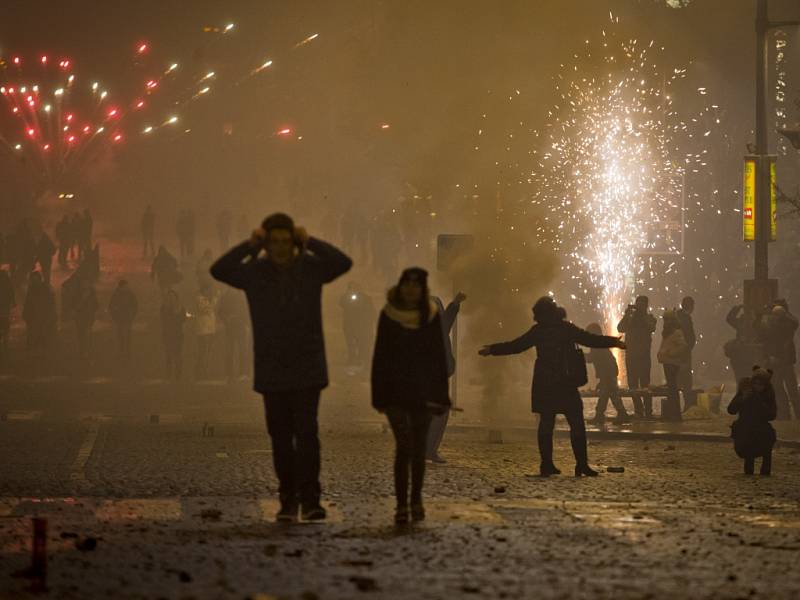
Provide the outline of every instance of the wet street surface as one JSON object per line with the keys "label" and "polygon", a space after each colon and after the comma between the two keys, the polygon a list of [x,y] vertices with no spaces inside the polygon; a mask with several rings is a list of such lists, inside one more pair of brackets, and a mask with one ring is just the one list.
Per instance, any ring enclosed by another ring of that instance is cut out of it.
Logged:
{"label": "wet street surface", "polygon": [[[274,524],[276,482],[262,422],[216,424],[211,432],[205,423],[125,421],[96,418],[52,422],[35,416],[0,422],[0,533],[1,597],[27,597],[30,581],[11,575],[30,565],[32,515],[48,518],[48,595],[54,598],[443,598],[466,597],[515,598],[796,598],[800,593],[800,576],[796,568],[800,551],[800,451],[786,446],[776,449],[772,478],[745,477],[729,443],[594,439],[590,443],[590,460],[603,474],[592,480],[567,476],[573,465],[567,439],[556,438],[556,462],[566,474],[548,479],[539,478],[534,433],[506,433],[502,444],[489,443],[485,430],[458,429],[448,434],[443,452],[448,464],[429,467],[426,494],[428,517],[424,523],[398,528],[394,527],[391,475],[392,439],[379,422],[322,420],[324,498],[330,518],[323,523]],[[624,473],[606,473],[607,467],[624,467]]]}

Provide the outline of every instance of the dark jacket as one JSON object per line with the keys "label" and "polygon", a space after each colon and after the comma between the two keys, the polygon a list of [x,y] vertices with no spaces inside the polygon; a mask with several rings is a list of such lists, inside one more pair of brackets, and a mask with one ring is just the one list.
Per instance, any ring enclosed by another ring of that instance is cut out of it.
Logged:
{"label": "dark jacket", "polygon": [[696,336],[691,315],[682,308],[676,311],[676,315],[680,324],[685,340],[689,347],[690,351],[696,346]]}
{"label": "dark jacket", "polygon": [[617,326],[617,331],[625,334],[625,341],[627,348],[627,354],[650,362],[650,357],[652,341],[652,335],[656,331],[657,323],[656,317],[648,313],[643,313],[636,309],[626,311]]}
{"label": "dark jacket", "polygon": [[773,366],[782,367],[796,364],[796,348],[794,339],[798,328],[798,320],[788,312],[782,315],[770,314],[763,317],[757,322],[756,329],[759,341],[763,344],[764,352]]}
{"label": "dark jacket", "polygon": [[131,289],[127,287],[117,287],[112,294],[109,305],[109,312],[112,319],[115,323],[124,324],[130,324],[134,319],[138,311],[138,303],[135,295]]}
{"label": "dark jacket", "polygon": [[431,410],[438,413],[450,405],[444,342],[442,333],[441,316],[435,308],[431,312],[432,318],[421,327],[411,328],[405,326],[390,316],[393,311],[387,306],[380,315],[371,372],[372,406],[381,411],[393,406],[413,410]]}
{"label": "dark jacket", "polygon": [[587,362],[592,363],[594,367],[596,377],[601,385],[616,384],[619,373],[617,361],[610,350],[606,348],[592,348],[588,354]]}
{"label": "dark jacket", "polygon": [[582,402],[577,388],[568,381],[566,362],[567,353],[577,344],[594,348],[614,348],[618,342],[617,338],[592,334],[567,321],[563,321],[556,323],[535,325],[525,333],[514,340],[489,346],[489,352],[493,355],[508,355],[521,353],[535,346],[538,351],[533,373],[532,394],[532,411],[536,413],[564,413],[569,411],[582,410]]}
{"label": "dark jacket", "polygon": [[744,458],[762,456],[772,448],[776,439],[776,435],[770,421],[776,419],[777,411],[774,389],[770,385],[764,392],[759,393],[749,390],[737,392],[728,407],[729,414],[740,415],[731,427],[732,431],[731,436],[734,440],[734,448],[738,456]]}
{"label": "dark jacket", "polygon": [[252,248],[246,241],[233,248],[212,265],[210,272],[215,279],[245,291],[249,305],[254,345],[255,376],[254,389],[260,393],[280,392],[314,388],[321,389],[328,385],[328,378],[322,327],[321,304],[322,285],[331,282],[349,270],[352,265],[351,259],[330,244],[311,237],[307,245],[308,250],[298,255],[294,261],[284,268],[280,268],[268,260],[252,258]]}

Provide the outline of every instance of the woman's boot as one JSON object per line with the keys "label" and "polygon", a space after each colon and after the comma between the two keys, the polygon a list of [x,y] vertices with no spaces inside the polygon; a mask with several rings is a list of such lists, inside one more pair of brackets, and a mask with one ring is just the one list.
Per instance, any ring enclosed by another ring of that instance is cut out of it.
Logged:
{"label": "woman's boot", "polygon": [[588,464],[588,459],[587,440],[585,435],[575,434],[571,433],[571,444],[576,461],[575,474],[576,477],[585,476],[593,477],[598,476],[599,473],[590,468]]}
{"label": "woman's boot", "polygon": [[754,475],[755,460],[752,456],[744,459],[744,474],[749,475]]}
{"label": "woman's boot", "polygon": [[538,443],[541,461],[540,468],[540,476],[545,477],[561,474],[561,471],[554,465],[552,457],[553,453],[553,437],[551,433],[550,435],[538,434]]}
{"label": "woman's boot", "polygon": [[771,471],[772,451],[770,450],[763,455],[760,471],[761,475],[767,476],[771,475]]}

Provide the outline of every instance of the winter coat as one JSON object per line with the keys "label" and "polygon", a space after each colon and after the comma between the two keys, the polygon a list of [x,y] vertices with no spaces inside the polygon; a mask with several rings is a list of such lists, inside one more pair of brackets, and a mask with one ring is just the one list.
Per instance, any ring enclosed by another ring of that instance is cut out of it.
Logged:
{"label": "winter coat", "polygon": [[656,329],[657,325],[657,319],[652,314],[644,313],[634,308],[633,310],[627,311],[616,327],[618,332],[625,333],[626,353],[630,355],[636,355],[638,358],[645,359],[649,364],[652,341],[652,336]]}
{"label": "winter coat", "polygon": [[124,324],[130,324],[134,319],[138,311],[138,303],[135,295],[131,289],[126,287],[117,287],[112,294],[109,305],[109,312],[112,319],[115,323]]}
{"label": "winter coat", "polygon": [[759,340],[763,345],[765,355],[769,358],[772,365],[777,367],[793,365],[796,363],[796,348],[794,339],[798,328],[798,321],[792,314],[786,313],[782,315],[770,314],[761,318],[757,324],[757,332]]}
{"label": "winter coat", "polygon": [[321,303],[322,287],[347,272],[353,266],[350,258],[333,246],[315,238],[309,238],[306,251],[301,252],[288,266],[280,267],[265,259],[253,258],[250,242],[244,242],[233,248],[212,265],[210,272],[215,279],[245,291],[250,310],[254,348],[255,374],[254,389],[260,393],[325,388],[328,384],[328,378],[322,327]]}
{"label": "winter coat", "polygon": [[203,336],[206,335],[214,335],[217,329],[216,308],[217,300],[215,296],[210,297],[200,293],[197,300],[196,329],[197,335]]}
{"label": "winter coat", "polygon": [[661,344],[657,356],[659,363],[678,366],[685,364],[689,357],[691,351],[683,334],[683,330],[679,328],[674,330],[662,338]]}
{"label": "winter coat", "polygon": [[696,344],[696,336],[691,315],[683,309],[678,309],[675,313],[680,324],[684,339],[689,349],[689,361],[691,357],[691,352],[694,348]]}
{"label": "winter coat", "polygon": [[758,393],[752,390],[741,391],[736,394],[728,406],[728,412],[733,415],[738,414],[738,418],[731,426],[731,436],[734,441],[734,448],[739,458],[750,458],[764,455],[773,447],[776,440],[776,433],[770,422],[777,417],[777,408],[774,389],[770,386],[764,392]]}
{"label": "winter coat", "polygon": [[514,340],[489,346],[489,353],[496,356],[522,353],[535,346],[537,351],[537,357],[534,365],[532,387],[532,413],[563,413],[582,410],[582,402],[577,387],[569,381],[567,369],[567,355],[578,344],[592,348],[607,348],[616,347],[618,339],[614,337],[592,334],[567,321],[535,325],[525,333]]}
{"label": "winter coat", "polygon": [[619,374],[618,364],[614,356],[610,350],[606,348],[596,349],[592,348],[588,353],[587,362],[593,364],[597,380],[603,384],[612,382],[616,384],[617,378]]}
{"label": "winter coat", "polygon": [[379,412],[391,408],[402,408],[410,410],[430,410],[438,414],[450,406],[445,349],[440,315],[434,303],[430,303],[430,315],[427,323],[419,325],[419,311],[410,311],[399,309],[390,302],[383,310],[380,315],[371,372],[372,404]]}
{"label": "winter coat", "polygon": [[95,321],[97,309],[99,305],[94,287],[88,287],[81,290],[75,310],[74,316],[76,324],[79,329],[91,329]]}
{"label": "winter coat", "polygon": [[33,328],[38,328],[43,331],[50,331],[55,329],[57,322],[57,315],[55,297],[51,287],[43,282],[29,285],[24,304],[22,316],[28,327]]}
{"label": "winter coat", "polygon": [[177,349],[181,347],[183,340],[183,325],[186,319],[186,309],[182,306],[172,307],[165,303],[161,305],[160,314],[162,340],[165,346],[169,349]]}

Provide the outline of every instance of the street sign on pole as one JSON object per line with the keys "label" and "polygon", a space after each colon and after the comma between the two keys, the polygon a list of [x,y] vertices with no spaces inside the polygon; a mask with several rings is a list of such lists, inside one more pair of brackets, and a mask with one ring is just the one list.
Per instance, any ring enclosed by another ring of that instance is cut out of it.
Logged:
{"label": "street sign on pole", "polygon": [[751,155],[744,158],[743,183],[743,190],[742,194],[743,202],[742,211],[743,241],[759,241],[762,230],[758,222],[759,212],[758,208],[760,200],[758,182],[763,169],[768,169],[769,175],[770,205],[770,214],[769,241],[776,241],[777,237],[776,206],[776,155],[769,155],[762,157]]}

